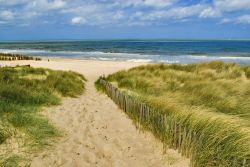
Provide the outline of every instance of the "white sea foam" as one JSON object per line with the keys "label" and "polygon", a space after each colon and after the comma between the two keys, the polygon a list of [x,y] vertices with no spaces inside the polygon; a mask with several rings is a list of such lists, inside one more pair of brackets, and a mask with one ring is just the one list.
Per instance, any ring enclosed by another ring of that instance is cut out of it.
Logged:
{"label": "white sea foam", "polygon": [[223,59],[228,59],[235,60],[239,59],[244,60],[250,60],[250,57],[227,57],[223,56],[218,58]]}
{"label": "white sea foam", "polygon": [[180,63],[180,61],[176,60],[161,60],[158,62],[162,63],[173,64]]}
{"label": "white sea foam", "polygon": [[106,52],[94,51],[90,52],[82,51],[55,51],[45,50],[25,49],[0,49],[0,52],[3,53],[15,53],[32,54],[40,54],[38,53],[45,54],[51,54],[56,55],[54,54],[61,55],[79,55],[100,56],[100,55],[107,56],[125,57],[127,57],[125,56],[136,57],[142,56],[142,54],[130,53],[116,53]]}
{"label": "white sea foam", "polygon": [[152,59],[130,59],[126,61],[128,62],[132,62],[145,63],[149,63],[155,61]]}
{"label": "white sea foam", "polygon": [[87,59],[107,61],[118,61],[139,62],[148,63],[152,62],[171,63],[191,63],[205,61],[210,61],[219,60],[227,62],[249,63],[250,63],[250,57],[236,56],[224,56],[226,55],[220,56],[198,55],[178,55],[174,56],[168,55],[151,55],[147,54],[127,53],[115,53],[105,52],[95,51],[91,52],[87,51],[88,52],[82,51],[54,51],[46,50],[24,49],[0,49],[1,54],[2,53],[11,53],[28,54],[38,56],[59,57],[75,58],[82,59]]}

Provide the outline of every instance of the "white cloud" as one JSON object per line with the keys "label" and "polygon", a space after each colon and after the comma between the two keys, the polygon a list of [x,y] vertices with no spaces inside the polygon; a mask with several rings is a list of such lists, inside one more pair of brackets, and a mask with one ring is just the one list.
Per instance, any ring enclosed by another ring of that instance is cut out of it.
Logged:
{"label": "white cloud", "polygon": [[2,6],[9,6],[18,5],[25,4],[31,0],[0,0],[1,7]]}
{"label": "white cloud", "polygon": [[214,4],[219,10],[226,11],[234,11],[239,10],[250,9],[250,0],[215,0]]}
{"label": "white cloud", "polygon": [[193,5],[185,7],[179,7],[169,11],[173,13],[171,14],[177,18],[184,18],[197,15],[203,10],[205,10],[203,9],[207,7],[204,5],[196,4],[198,5]]}
{"label": "white cloud", "polygon": [[96,12],[97,10],[101,10],[101,6],[97,4],[87,4],[83,5],[80,5],[76,7],[71,7],[64,9],[61,10],[61,13],[71,13],[80,14],[80,13],[84,14]]}
{"label": "white cloud", "polygon": [[[122,25],[135,26],[146,26],[150,25],[167,24],[170,22],[189,22],[196,19],[203,20],[210,18],[222,18],[221,23],[248,23],[248,12],[250,9],[250,0],[214,0],[211,2],[207,0],[200,0],[200,2],[190,4],[186,2],[178,0],[0,0],[0,21],[15,23],[19,24],[34,23],[41,24],[45,21],[52,24],[66,22],[73,25],[111,26],[115,25],[118,26]],[[242,13],[246,15],[237,18],[241,10],[245,10]]]}
{"label": "white cloud", "polygon": [[86,23],[86,20],[84,18],[80,17],[75,17],[71,19],[71,23],[74,25],[81,25]]}
{"label": "white cloud", "polygon": [[60,9],[66,6],[66,0],[0,0],[0,5],[3,6],[13,6],[22,5],[30,9],[33,8],[35,10],[42,10],[40,9],[47,10],[51,10]]}
{"label": "white cloud", "polygon": [[113,4],[114,6],[125,7],[133,6],[134,7],[146,7],[161,8],[168,7],[176,3],[179,0],[125,0],[127,1],[121,0],[114,0],[114,4]]}
{"label": "white cloud", "polygon": [[220,23],[222,24],[227,23],[242,24],[250,24],[250,15],[242,15],[242,16],[231,18],[223,18]]}
{"label": "white cloud", "polygon": [[143,3],[144,5],[148,6],[159,7],[163,7],[170,6],[175,3],[175,0],[144,0]]}
{"label": "white cloud", "polygon": [[244,15],[239,17],[238,17],[236,21],[237,23],[246,24],[250,24],[250,15]]}
{"label": "white cloud", "polygon": [[134,16],[134,17],[138,17],[142,20],[150,20],[150,21],[166,19],[173,19],[176,21],[175,19],[179,19],[181,20],[185,18],[199,15],[201,11],[205,9],[206,7],[206,6],[198,4],[199,5],[195,5],[183,7],[170,8],[172,9],[166,10],[154,11],[150,13],[146,13]]}
{"label": "white cloud", "polygon": [[51,0],[53,1],[45,0],[33,0],[31,1],[27,4],[27,8],[31,10],[31,9],[40,10],[54,10],[61,9],[67,5],[66,1],[62,0]]}
{"label": "white cloud", "polygon": [[6,10],[7,11],[1,11],[0,14],[0,19],[5,20],[12,20],[14,18],[14,14],[10,11]]}
{"label": "white cloud", "polygon": [[[62,10],[61,13],[64,14],[70,15],[74,18],[75,17],[81,17],[85,19],[85,23],[84,24],[88,25],[92,25],[105,26],[114,24],[117,25],[121,24],[121,20],[125,20],[127,18],[127,14],[122,10],[116,9],[115,10],[111,7],[109,5],[101,4],[88,4],[80,6],[79,6],[76,8],[71,8]],[[73,24],[72,21],[71,19],[71,23]]]}
{"label": "white cloud", "polygon": [[233,22],[233,20],[229,18],[223,18],[220,22],[221,24]]}
{"label": "white cloud", "polygon": [[125,12],[119,11],[118,11],[114,13],[113,18],[115,20],[120,20],[124,18],[125,18],[124,13]]}
{"label": "white cloud", "polygon": [[210,7],[209,7],[205,9],[200,13],[199,17],[204,18],[209,18],[220,17],[221,16],[221,12],[218,10],[214,8]]}

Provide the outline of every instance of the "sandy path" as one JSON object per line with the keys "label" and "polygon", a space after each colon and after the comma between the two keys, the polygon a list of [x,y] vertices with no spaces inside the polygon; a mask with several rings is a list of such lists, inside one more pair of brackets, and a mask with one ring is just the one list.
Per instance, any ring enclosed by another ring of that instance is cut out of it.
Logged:
{"label": "sandy path", "polygon": [[[62,105],[50,108],[45,112],[53,124],[61,130],[65,134],[52,150],[45,151],[33,160],[31,166],[34,167],[88,167],[92,167],[96,166],[101,167],[147,167],[176,166],[183,167],[188,166],[188,162],[184,159],[175,151],[169,149],[166,154],[163,154],[162,144],[158,141],[149,133],[143,133],[138,131],[127,116],[105,95],[97,92],[94,86],[94,82],[100,74],[107,74],[122,69],[126,69],[139,64],[131,63],[103,62],[87,61],[77,61],[73,60],[63,61],[56,60],[51,62],[30,62],[28,63],[38,67],[48,67],[54,69],[74,70],[84,74],[88,80],[85,93],[78,98],[67,98],[63,100]],[[21,62],[24,64],[27,62]]]}

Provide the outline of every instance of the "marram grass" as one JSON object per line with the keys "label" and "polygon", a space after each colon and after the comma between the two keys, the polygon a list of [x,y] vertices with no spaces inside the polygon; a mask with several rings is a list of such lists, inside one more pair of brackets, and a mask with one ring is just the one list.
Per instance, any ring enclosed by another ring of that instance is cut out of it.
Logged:
{"label": "marram grass", "polygon": [[[191,166],[205,167],[214,166],[236,166],[250,166],[250,91],[249,66],[243,67],[236,64],[226,64],[222,62],[211,62],[209,63],[204,63],[185,65],[166,65],[162,64],[158,65],[149,65],[133,68],[127,71],[121,71],[111,75],[106,78],[99,79],[95,84],[100,88],[104,89],[111,98],[128,113],[130,117],[146,129],[151,130],[157,137],[161,139],[166,146],[177,149],[184,155],[190,158],[191,162]],[[108,82],[118,86],[121,91],[108,84]]]}
{"label": "marram grass", "polygon": [[18,66],[16,67],[6,67],[0,68],[0,166],[21,166],[25,166],[29,161],[29,151],[38,151],[51,143],[59,134],[55,128],[50,124],[46,117],[39,112],[43,106],[60,105],[60,99],[67,96],[74,97],[80,95],[84,90],[84,84],[86,80],[83,76],[77,73],[69,71],[56,71],[47,69]]}

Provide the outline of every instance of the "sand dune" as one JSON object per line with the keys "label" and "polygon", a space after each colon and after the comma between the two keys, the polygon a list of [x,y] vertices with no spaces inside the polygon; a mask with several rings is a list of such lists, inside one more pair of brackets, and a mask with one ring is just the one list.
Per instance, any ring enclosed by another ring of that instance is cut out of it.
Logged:
{"label": "sand dune", "polygon": [[94,82],[101,74],[108,74],[120,70],[129,68],[141,64],[137,63],[92,61],[78,60],[53,59],[49,62],[45,61],[33,62],[35,61],[7,62],[0,63],[9,65],[24,64],[30,64],[36,67],[45,67],[53,69],[70,70],[76,71],[85,75],[88,80],[85,93],[78,98],[67,98],[63,100],[62,105],[46,109],[45,113],[54,125],[64,133],[59,142],[51,149],[43,152],[33,159],[31,167],[55,167],[59,166],[68,167],[91,167],[95,166],[106,167],[123,167],[127,166],[132,167],[157,167],[166,166],[183,167],[188,166],[188,160],[184,159],[176,151],[169,149],[163,154],[162,144],[157,140],[148,132],[141,132],[134,126],[132,122],[107,96],[96,91],[94,86]]}

